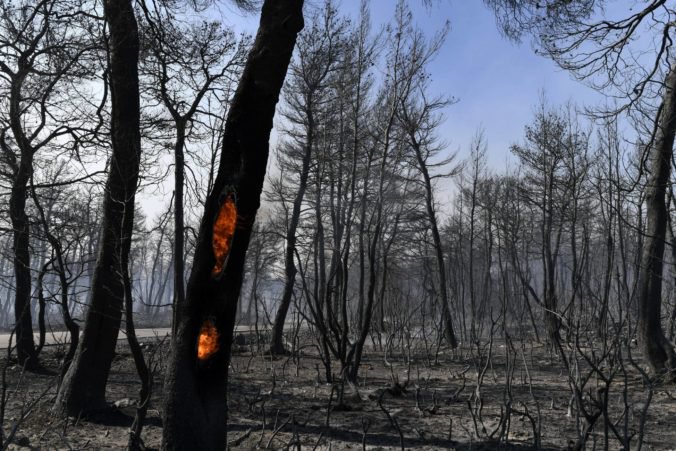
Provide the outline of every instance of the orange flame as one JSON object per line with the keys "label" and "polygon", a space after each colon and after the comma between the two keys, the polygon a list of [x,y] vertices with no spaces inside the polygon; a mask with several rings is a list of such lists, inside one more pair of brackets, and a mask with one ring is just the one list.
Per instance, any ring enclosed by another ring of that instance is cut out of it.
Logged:
{"label": "orange flame", "polygon": [[203,324],[200,330],[197,355],[198,359],[202,360],[206,360],[213,356],[219,350],[219,346],[218,342],[219,334],[213,322],[207,319]]}
{"label": "orange flame", "polygon": [[237,211],[234,196],[230,193],[221,207],[219,213],[213,226],[212,239],[212,246],[216,263],[212,271],[212,276],[217,276],[223,269],[228,254],[230,249],[237,219]]}

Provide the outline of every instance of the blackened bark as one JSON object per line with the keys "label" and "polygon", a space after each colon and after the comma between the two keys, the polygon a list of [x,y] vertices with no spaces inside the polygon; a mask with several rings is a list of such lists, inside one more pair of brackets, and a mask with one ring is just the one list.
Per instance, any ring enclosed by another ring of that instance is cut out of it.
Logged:
{"label": "blackened bark", "polygon": [[[70,314],[68,294],[70,284],[67,277],[67,271],[65,263],[63,250],[59,239],[49,230],[49,222],[37,195],[31,179],[31,192],[32,198],[39,215],[40,221],[46,237],[52,248],[54,258],[51,264],[53,265],[55,259],[60,285],[60,301],[62,312],[63,321],[70,334],[70,341],[68,350],[64,358],[60,374],[61,379],[65,375],[71,362],[77,348],[79,341],[79,326],[72,318]],[[49,263],[44,265],[38,278],[38,284],[40,308],[41,315],[43,315],[45,302],[43,292],[42,279],[47,269]],[[39,319],[40,329],[40,340],[38,351],[44,344],[44,318]]]}
{"label": "blackened bark", "polygon": [[30,301],[31,297],[31,278],[29,244],[29,222],[25,210],[27,194],[27,184],[33,170],[31,149],[27,153],[22,151],[21,163],[14,179],[9,202],[10,217],[13,229],[13,249],[15,281],[15,327],[17,356],[20,365],[24,365],[28,368],[34,367],[37,363],[37,356],[34,344]]}
{"label": "blackened bark", "polygon": [[105,389],[117,341],[124,298],[124,285],[123,276],[127,271],[134,212],[134,198],[137,187],[140,155],[140,117],[138,71],[137,67],[139,46],[138,29],[131,0],[105,0],[104,5],[105,18],[109,26],[110,72],[109,79],[112,105],[111,128],[112,152],[103,203],[103,215],[98,254],[89,295],[89,307],[86,317],[82,338],[59,391],[56,402],[56,409],[75,416],[81,413],[106,407],[105,398]]}
{"label": "blackened bark", "polygon": [[172,335],[175,335],[177,322],[176,313],[179,305],[182,305],[185,301],[185,288],[184,279],[185,275],[184,252],[184,215],[183,208],[184,186],[184,153],[186,124],[184,120],[178,120],[176,123],[176,129],[177,136],[174,148],[175,168],[174,218],[174,299],[173,308]]}
{"label": "blackened bark", "polygon": [[15,167],[9,202],[10,219],[13,230],[13,253],[15,280],[15,299],[14,308],[17,357],[20,364],[31,369],[37,365],[37,356],[34,344],[30,303],[31,295],[31,279],[29,245],[29,221],[26,213],[27,185],[33,171],[33,159],[35,151],[24,132],[22,121],[21,95],[21,88],[28,72],[26,63],[22,61],[20,65],[20,70],[13,79],[10,94],[10,125],[21,154],[20,161]]}
{"label": "blackened bark", "polygon": [[[426,163],[423,158],[420,146],[415,137],[411,136],[413,144],[420,170],[423,176],[425,187],[425,203],[432,234],[433,238],[434,248],[439,274],[439,287],[440,297],[439,301],[443,317],[443,327],[444,337],[451,348],[455,349],[458,344],[454,331],[452,321],[452,316],[450,311],[447,286],[446,281],[446,271],[444,261],[442,245],[434,205],[434,200],[432,188],[432,182]],[[474,323],[471,327],[474,328]]]}
{"label": "blackened bark", "polygon": [[665,81],[663,100],[659,112],[655,137],[652,145],[648,150],[648,178],[646,192],[646,226],[645,239],[641,259],[641,272],[639,280],[639,309],[638,332],[643,352],[653,374],[660,374],[668,370],[672,371],[676,370],[676,355],[673,348],[664,335],[661,322],[662,283],[663,263],[667,223],[669,214],[666,204],[666,192],[669,186],[674,140],[676,132],[676,65],[673,65]]}
{"label": "blackened bark", "polygon": [[44,296],[43,281],[48,265],[49,264],[44,264],[39,272],[36,283],[37,284],[38,306],[38,324],[39,336],[38,343],[36,347],[36,355],[39,355],[44,347],[46,339],[46,328],[45,319],[46,301]]}
{"label": "blackened bark", "polygon": [[[560,227],[554,239],[554,219],[555,213],[554,198],[556,178],[555,173],[556,162],[547,167],[544,179],[545,183],[541,207],[543,212],[542,233],[543,240],[542,249],[542,258],[544,270],[544,278],[543,297],[545,310],[544,316],[549,345],[552,350],[558,349],[554,346],[560,342],[560,334],[561,322],[557,310],[558,302],[556,286],[556,270],[559,242],[561,235]],[[551,242],[555,239],[555,243]]]}
{"label": "blackened bark", "polygon": [[145,450],[141,436],[142,430],[146,417],[149,404],[153,381],[152,374],[147,364],[141,347],[135,333],[135,328],[133,320],[133,307],[132,286],[128,271],[124,273],[125,307],[125,329],[128,341],[135,365],[141,384],[141,388],[139,394],[139,403],[133,423],[130,429],[127,449],[130,451],[136,451]]}
{"label": "blackened bark", "polygon": [[[225,126],[223,149],[219,169],[213,188],[207,198],[196,246],[194,260],[187,287],[185,303],[178,308],[176,336],[172,344],[172,354],[165,385],[164,408],[163,449],[199,450],[225,450],[227,445],[227,401],[228,369],[236,309],[242,281],[246,253],[260,199],[268,159],[269,141],[276,106],[298,34],[303,27],[302,0],[266,0],[262,7],[260,26],[228,114]],[[236,198],[237,223],[225,266],[219,275],[211,275],[216,262],[212,247],[213,226],[222,204],[231,194]],[[205,361],[198,360],[196,348],[200,329],[208,318],[218,330],[218,350]]]}
{"label": "blackened bark", "polygon": [[[16,339],[16,352],[19,359],[19,364],[29,368],[37,365],[37,356],[33,339],[33,322],[31,316],[31,279],[29,245],[29,234],[28,217],[26,213],[26,170],[22,169],[22,174],[17,176],[9,200],[9,212],[14,234],[14,275],[15,279],[14,308]],[[22,161],[21,168],[25,166]]]}

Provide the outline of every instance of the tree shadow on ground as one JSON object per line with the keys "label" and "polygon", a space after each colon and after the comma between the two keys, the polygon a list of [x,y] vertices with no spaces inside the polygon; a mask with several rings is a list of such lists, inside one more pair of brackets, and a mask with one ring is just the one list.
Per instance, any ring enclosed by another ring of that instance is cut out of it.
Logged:
{"label": "tree shadow on ground", "polygon": [[[86,415],[83,415],[80,420],[104,426],[117,427],[131,427],[133,422],[136,410],[135,406],[123,407],[119,408],[111,405],[110,407],[91,412]],[[162,427],[162,423],[160,417],[146,417],[144,424],[144,426],[151,426]]]}
{"label": "tree shadow on ground", "polygon": [[[297,424],[295,428],[302,441],[303,436],[320,437],[321,442],[315,445],[325,445],[334,440],[353,443],[357,449],[362,443],[370,447],[377,447],[400,448],[401,444],[400,438],[396,432],[387,433],[381,432],[367,433],[365,441],[362,432],[355,432],[331,427],[327,430],[324,426],[302,425]],[[540,450],[545,451],[561,451],[561,448],[545,447],[537,448],[530,444],[522,443],[512,443],[506,444],[495,441],[481,441],[465,442],[436,437],[416,437],[404,436],[404,449],[413,449],[421,447],[461,451],[484,451],[493,450],[528,451]],[[232,432],[240,432],[245,433],[251,428],[251,424],[228,424],[229,437],[235,440],[237,435]]]}

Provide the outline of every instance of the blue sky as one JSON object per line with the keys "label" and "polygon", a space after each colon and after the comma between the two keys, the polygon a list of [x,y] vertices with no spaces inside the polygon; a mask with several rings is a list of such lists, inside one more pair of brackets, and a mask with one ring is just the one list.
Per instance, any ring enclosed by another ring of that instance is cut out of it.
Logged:
{"label": "blue sky", "polygon": [[[497,171],[504,167],[509,155],[509,146],[521,141],[525,125],[532,121],[534,107],[538,104],[540,95],[544,90],[549,103],[556,105],[572,101],[580,106],[599,103],[603,98],[599,93],[573,79],[570,74],[558,68],[552,61],[536,54],[527,40],[520,44],[508,41],[499,33],[493,13],[479,0],[439,0],[428,9],[419,0],[409,1],[417,27],[432,35],[436,31],[442,29],[446,21],[450,21],[451,29],[444,46],[430,68],[433,90],[452,96],[460,101],[447,109],[442,135],[449,145],[449,151],[458,151],[460,158],[467,156],[472,138],[479,128],[483,129],[488,148],[489,166]],[[255,33],[259,17],[241,13],[231,6],[223,6],[221,12],[225,20],[237,29]],[[374,30],[393,17],[396,0],[371,0],[370,5]],[[359,9],[359,0],[339,0],[340,10],[356,19]],[[322,5],[323,0],[308,0],[305,8],[315,8]]]}
{"label": "blue sky", "polygon": [[[430,8],[423,7],[423,0],[408,0],[416,25],[430,36],[443,27],[448,19],[451,27],[445,44],[429,68],[433,90],[437,93],[453,96],[459,101],[447,109],[440,135],[448,145],[448,152],[457,152],[459,160],[467,158],[471,142],[478,130],[482,128],[487,146],[488,169],[501,174],[509,167],[514,168],[516,164],[509,150],[511,145],[522,142],[525,125],[531,123],[541,95],[544,91],[549,105],[562,105],[569,101],[581,107],[601,104],[606,100],[604,96],[574,79],[571,74],[560,69],[550,60],[535,53],[527,38],[519,45],[505,39],[499,32],[494,15],[481,0],[436,0]],[[245,13],[237,9],[230,0],[220,0],[216,5],[215,15],[236,32],[256,34],[260,12]],[[370,7],[374,31],[392,19],[397,0],[370,0]],[[437,195],[442,211],[449,212],[456,184],[453,179],[444,183]],[[608,16],[624,16],[638,0],[614,0],[608,3]],[[357,18],[360,0],[335,0],[344,14]],[[306,17],[311,8],[320,8],[325,0],[306,0]],[[270,147],[275,148],[277,134],[273,131]],[[269,172],[275,172],[274,159],[271,154]],[[152,216],[157,208],[149,208]]]}

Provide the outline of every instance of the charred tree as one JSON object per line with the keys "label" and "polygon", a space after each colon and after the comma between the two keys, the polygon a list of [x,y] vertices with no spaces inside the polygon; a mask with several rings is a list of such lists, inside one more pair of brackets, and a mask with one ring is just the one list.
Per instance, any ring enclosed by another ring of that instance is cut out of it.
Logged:
{"label": "charred tree", "polygon": [[300,184],[295,196],[286,234],[285,271],[285,282],[281,300],[276,313],[271,334],[270,353],[279,355],[287,352],[284,346],[283,339],[283,332],[287,314],[291,303],[297,270],[294,261],[295,257],[296,239],[296,231],[298,227],[300,219],[301,208],[307,185],[312,147],[312,114],[307,117],[309,122],[308,131],[307,142],[302,160],[302,167],[300,177]]}
{"label": "charred tree", "polygon": [[0,96],[3,100],[0,113],[0,158],[2,165],[1,175],[10,186],[9,201],[9,217],[12,228],[13,240],[15,329],[17,338],[17,352],[19,363],[28,367],[37,366],[37,353],[34,345],[31,312],[32,277],[30,259],[30,219],[27,212],[28,186],[38,154],[58,147],[75,149],[85,127],[86,108],[74,114],[62,106],[78,96],[77,82],[91,73],[84,57],[92,48],[91,37],[80,32],[89,26],[85,16],[78,13],[81,6],[67,0],[51,1],[37,1],[3,2],[0,14]]}
{"label": "charred tree", "polygon": [[163,449],[195,449],[210,450],[227,449],[227,393],[230,350],[247,249],[260,199],[268,159],[269,141],[276,106],[298,34],[303,27],[302,0],[266,0],[262,7],[259,29],[226,120],[222,154],[217,176],[205,203],[205,208],[197,239],[193,264],[187,287],[185,303],[177,308],[176,335],[172,343],[172,355],[165,386],[164,407]]}
{"label": "charred tree", "polygon": [[[194,123],[204,112],[200,111],[204,103],[213,92],[223,88],[218,86],[227,76],[237,74],[242,65],[248,40],[242,40],[238,47],[233,33],[221,26],[218,22],[204,23],[199,26],[180,26],[171,19],[172,9],[155,8],[151,11],[145,3],[141,2],[144,15],[150,55],[141,65],[141,73],[149,75],[147,85],[142,87],[161,103],[169,114],[172,127],[175,131],[173,146],[174,162],[174,228],[173,245],[174,307],[185,301],[185,232],[184,207],[185,193],[186,148]],[[194,52],[186,54],[185,49],[195,47]]]}
{"label": "charred tree", "polygon": [[669,187],[674,140],[676,132],[676,65],[672,65],[665,81],[663,99],[657,119],[655,136],[647,150],[648,176],[645,199],[646,207],[646,225],[639,280],[638,332],[643,352],[652,372],[657,375],[669,371],[674,372],[676,368],[676,353],[664,334],[661,321],[663,259],[664,255],[667,225],[669,214],[666,203],[666,193]]}
{"label": "charred tree", "polygon": [[134,215],[134,199],[137,186],[140,160],[140,119],[138,69],[139,39],[136,19],[131,1],[105,0],[104,5],[105,18],[109,28],[109,79],[112,108],[111,125],[112,154],[110,159],[103,203],[103,217],[99,240],[99,249],[89,294],[89,308],[87,312],[82,337],[72,362],[65,376],[56,399],[56,409],[74,417],[84,412],[106,407],[105,390],[118,336],[124,299],[124,275],[127,270]]}
{"label": "charred tree", "polygon": [[433,240],[433,247],[438,270],[438,292],[440,296],[439,302],[444,323],[444,337],[451,348],[456,348],[458,344],[453,327],[450,308],[442,241],[438,226],[438,220],[435,206],[434,185],[434,180],[443,177],[453,176],[457,169],[453,169],[447,174],[432,174],[429,169],[444,167],[450,164],[455,157],[455,153],[437,163],[430,163],[431,158],[437,155],[444,148],[436,142],[434,132],[441,122],[441,116],[435,116],[437,110],[452,103],[444,99],[439,99],[428,102],[423,95],[423,100],[418,105],[416,101],[403,102],[399,111],[401,124],[407,136],[407,143],[411,150],[413,163],[422,178],[420,184],[424,190],[425,211]]}
{"label": "charred tree", "polygon": [[[64,357],[61,372],[61,377],[65,374],[71,362],[77,348],[79,341],[79,326],[73,319],[70,313],[69,304],[69,290],[70,282],[68,279],[68,270],[66,264],[65,252],[61,243],[57,236],[50,230],[49,220],[36,192],[33,180],[31,180],[31,193],[34,204],[38,213],[39,221],[47,240],[52,248],[53,258],[45,264],[38,278],[38,284],[40,308],[40,314],[44,317],[44,304],[46,303],[43,293],[43,284],[42,280],[49,264],[53,265],[57,271],[60,288],[60,302],[64,324],[68,330],[70,335],[70,341],[68,349]],[[44,337],[45,333],[44,318],[40,321],[40,337],[39,348],[44,346]]]}
{"label": "charred tree", "polygon": [[285,284],[272,328],[270,350],[271,354],[286,354],[283,339],[283,332],[287,314],[292,300],[297,271],[294,260],[296,251],[297,231],[301,218],[301,210],[308,185],[311,163],[314,154],[315,138],[317,131],[317,117],[321,118],[325,113],[321,107],[327,103],[327,92],[331,87],[331,76],[338,68],[343,47],[342,36],[344,24],[336,19],[336,8],[328,1],[324,8],[323,17],[317,17],[313,19],[312,27],[301,35],[298,44],[298,63],[291,63],[290,76],[287,85],[289,89],[288,97],[289,110],[285,115],[292,124],[304,124],[301,133],[293,132],[289,135],[299,134],[295,138],[296,143],[290,142],[281,151],[285,153],[280,158],[280,166],[289,168],[289,172],[300,170],[290,216],[288,220],[286,233],[285,272]]}
{"label": "charred tree", "polygon": [[[27,184],[33,172],[33,161],[36,150],[30,136],[31,132],[24,129],[23,113],[25,89],[24,85],[32,68],[31,62],[35,57],[34,53],[42,41],[49,28],[49,10],[44,1],[35,6],[33,13],[34,20],[23,24],[27,29],[29,25],[37,29],[35,33],[15,36],[15,39],[28,40],[28,45],[17,54],[15,68],[10,67],[4,57],[0,64],[0,70],[9,83],[7,95],[9,110],[0,138],[0,146],[3,152],[3,159],[11,171],[9,175],[11,186],[9,201],[9,216],[12,228],[13,256],[15,284],[14,304],[16,347],[19,364],[33,367],[37,362],[37,355],[33,338],[31,311],[31,274],[29,244],[29,223],[26,207],[28,192]],[[6,11],[2,22],[8,22],[18,19]],[[3,42],[0,48],[4,51],[10,46]],[[11,144],[7,131],[11,132],[13,140]],[[9,28],[3,23],[3,29]]]}
{"label": "charred tree", "polygon": [[15,135],[20,137],[21,160],[16,168],[9,201],[9,210],[13,233],[13,250],[15,285],[15,298],[14,307],[17,357],[20,364],[31,368],[37,364],[37,355],[33,338],[31,311],[31,274],[29,244],[29,221],[26,212],[26,202],[28,194],[27,183],[33,172],[33,160],[34,150],[24,135],[20,122],[19,105],[18,101],[10,103],[18,110],[13,115],[16,119],[12,121],[12,129]]}

